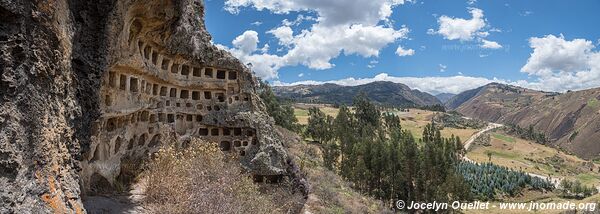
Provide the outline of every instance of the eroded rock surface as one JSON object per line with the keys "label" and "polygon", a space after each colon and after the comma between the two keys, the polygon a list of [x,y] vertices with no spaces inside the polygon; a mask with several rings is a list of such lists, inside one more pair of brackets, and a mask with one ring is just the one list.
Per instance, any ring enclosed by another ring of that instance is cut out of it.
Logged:
{"label": "eroded rock surface", "polygon": [[256,93],[256,79],[242,63],[225,51],[218,49],[210,43],[211,38],[204,26],[204,9],[202,0],[162,1],[101,0],[97,1],[59,0],[53,1],[13,0],[0,0],[0,187],[0,212],[84,212],[81,201],[82,195],[108,191],[118,182],[128,178],[127,173],[143,158],[157,149],[162,138],[168,135],[201,137],[207,141],[218,143],[224,151],[233,152],[240,156],[242,166],[255,175],[256,180],[276,180],[289,172],[290,163],[279,136],[274,132],[273,123]]}

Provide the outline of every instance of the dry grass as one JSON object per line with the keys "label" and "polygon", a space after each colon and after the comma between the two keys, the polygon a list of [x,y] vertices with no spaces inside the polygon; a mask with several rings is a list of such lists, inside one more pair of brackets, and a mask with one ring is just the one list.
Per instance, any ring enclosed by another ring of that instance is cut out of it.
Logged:
{"label": "dry grass", "polygon": [[318,145],[306,143],[294,134],[289,134],[296,136],[289,139],[294,141],[290,142],[288,150],[290,155],[294,156],[294,161],[300,166],[302,171],[306,173],[306,177],[311,185],[311,190],[303,210],[312,213],[386,213],[385,205],[380,201],[357,192],[351,188],[351,184],[343,180],[340,176],[324,167],[322,159],[322,153]]}
{"label": "dry grass", "polygon": [[[239,161],[223,154],[216,144],[202,142],[193,138],[186,149],[177,149],[172,146],[163,146],[148,165],[148,169],[145,174],[147,181],[145,204],[148,208],[156,213],[282,213],[287,212],[288,207],[283,207],[276,201],[291,196],[285,192],[277,191],[266,194],[261,192],[248,175],[241,172]],[[172,142],[166,145],[174,145]]]}
{"label": "dry grass", "polygon": [[492,162],[499,165],[527,172],[545,175],[549,175],[553,177],[565,177],[572,180],[577,179],[587,185],[597,185],[600,181],[600,173],[598,173],[599,164],[594,164],[593,171],[590,170],[589,163],[585,164],[587,161],[572,155],[567,154],[554,148],[513,137],[508,137],[500,133],[491,133],[491,146],[486,147],[482,146],[476,146],[466,155],[471,159],[477,162],[488,162],[488,153],[492,153]]}

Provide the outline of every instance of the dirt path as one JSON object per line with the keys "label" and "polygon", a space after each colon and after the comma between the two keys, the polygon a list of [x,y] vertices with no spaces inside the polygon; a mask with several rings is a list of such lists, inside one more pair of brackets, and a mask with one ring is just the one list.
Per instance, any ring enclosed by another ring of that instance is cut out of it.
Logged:
{"label": "dirt path", "polygon": [[127,193],[120,195],[91,196],[85,197],[83,201],[87,213],[94,214],[111,214],[115,213],[132,214],[138,214],[147,213],[147,210],[142,206],[142,202],[145,196],[145,188],[144,181],[140,181],[140,182],[133,185],[131,190]]}

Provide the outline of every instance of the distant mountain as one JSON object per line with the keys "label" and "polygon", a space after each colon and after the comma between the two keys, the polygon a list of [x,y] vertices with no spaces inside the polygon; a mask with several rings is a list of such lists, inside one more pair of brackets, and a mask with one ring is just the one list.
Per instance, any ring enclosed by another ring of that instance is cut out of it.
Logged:
{"label": "distant mountain", "polygon": [[598,141],[600,137],[600,88],[573,92],[563,94],[538,91],[514,86],[492,83],[482,87],[461,93],[446,103],[447,107],[452,108],[469,117],[506,124],[514,124],[527,129],[531,124],[535,131],[544,133],[551,143],[572,152],[581,157],[590,159],[600,156],[600,145]]}
{"label": "distant mountain", "polygon": [[444,103],[449,100],[457,94],[447,93],[441,93],[434,96],[439,99],[442,103]]}
{"label": "distant mountain", "polygon": [[440,105],[443,103],[432,95],[418,90],[414,90],[403,84],[384,81],[379,81],[362,85],[354,86],[343,86],[335,84],[309,85],[283,86],[279,86],[273,87],[273,91],[277,96],[293,100],[299,102],[312,102],[336,104],[344,104],[348,105],[352,104],[354,97],[361,91],[366,93],[373,102],[384,105],[399,106],[407,107],[408,106],[421,106]]}

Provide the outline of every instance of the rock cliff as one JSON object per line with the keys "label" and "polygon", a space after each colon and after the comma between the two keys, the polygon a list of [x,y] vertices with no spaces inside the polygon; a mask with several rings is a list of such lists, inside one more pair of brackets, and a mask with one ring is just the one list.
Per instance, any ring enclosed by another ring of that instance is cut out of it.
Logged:
{"label": "rock cliff", "polygon": [[0,212],[38,213],[49,212],[85,212],[81,202],[82,195],[100,193],[126,177],[123,169],[157,150],[162,138],[173,136],[179,137],[194,136],[219,144],[223,151],[235,153],[239,156],[243,167],[254,175],[255,179],[276,181],[287,174],[291,167],[280,137],[274,131],[272,119],[265,113],[263,104],[255,92],[257,83],[248,68],[226,51],[220,50],[211,44],[211,38],[204,26],[204,3],[200,0],[165,1],[104,0],[94,1],[62,0],[45,1],[25,0],[0,0],[0,187]]}

